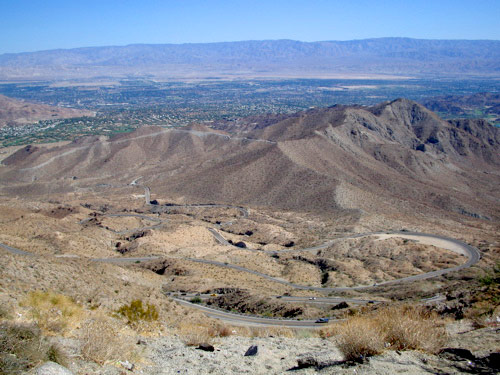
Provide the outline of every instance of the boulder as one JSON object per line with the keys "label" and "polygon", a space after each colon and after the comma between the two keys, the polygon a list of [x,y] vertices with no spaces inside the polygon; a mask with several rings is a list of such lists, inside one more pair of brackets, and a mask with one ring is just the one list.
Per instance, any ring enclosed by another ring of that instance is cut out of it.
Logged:
{"label": "boulder", "polygon": [[134,364],[133,364],[128,361],[121,361],[119,362],[122,367],[129,371],[133,371],[134,367],[135,367]]}
{"label": "boulder", "polygon": [[244,356],[256,356],[258,353],[258,346],[254,345],[253,345],[249,347],[245,353]]}
{"label": "boulder", "polygon": [[476,360],[475,356],[471,353],[471,351],[467,349],[457,348],[444,348],[440,350],[438,354],[442,357],[446,358],[447,359],[456,361],[459,360],[470,360],[472,361]]}
{"label": "boulder", "polygon": [[343,359],[339,358],[338,354],[329,351],[325,352],[317,352],[305,353],[299,356],[297,360],[297,368],[304,368],[313,367],[316,369],[320,369],[345,363]]}
{"label": "boulder", "polygon": [[35,370],[35,375],[74,375],[72,371],[71,371],[65,367],[58,364],[50,361],[43,364],[37,368]]}
{"label": "boulder", "polygon": [[335,305],[331,308],[333,310],[344,309],[349,307],[349,305],[344,301],[341,302]]}
{"label": "boulder", "polygon": [[206,343],[202,343],[195,349],[197,349],[209,352],[214,352],[215,349],[214,346]]}

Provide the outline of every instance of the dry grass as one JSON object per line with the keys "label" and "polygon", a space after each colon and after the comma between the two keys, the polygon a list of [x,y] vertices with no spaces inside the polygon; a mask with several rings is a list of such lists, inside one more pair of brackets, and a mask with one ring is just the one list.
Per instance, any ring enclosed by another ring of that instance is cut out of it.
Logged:
{"label": "dry grass", "polygon": [[285,327],[271,326],[269,327],[234,327],[235,331],[239,336],[254,337],[280,337],[293,338],[297,336],[297,334],[295,330]]}
{"label": "dry grass", "polygon": [[46,361],[52,361],[65,366],[67,359],[65,353],[60,350],[58,346],[50,343],[46,338],[42,336],[41,331],[36,325],[10,322],[5,322],[0,324],[0,374],[24,374],[30,369]]}
{"label": "dry grass", "polygon": [[399,350],[421,350],[432,353],[436,352],[444,344],[446,337],[446,332],[444,328],[444,322],[439,318],[437,314],[429,311],[425,308],[420,306],[403,305],[399,307],[391,307],[381,310],[376,316],[385,336],[385,342],[390,344],[391,348]]}
{"label": "dry grass", "polygon": [[337,340],[339,348],[346,360],[356,360],[381,353],[385,348],[396,350],[421,350],[432,353],[437,351],[444,343],[446,335],[442,320],[435,314],[428,311],[423,307],[417,306],[403,305],[401,306],[387,307],[365,315],[356,316],[339,325],[337,332]]}
{"label": "dry grass", "polygon": [[365,357],[375,355],[381,353],[384,348],[384,343],[383,334],[377,322],[373,319],[369,317],[356,317],[351,319],[350,319],[339,327],[337,343],[339,350],[343,353],[345,360],[356,360]]}
{"label": "dry grass", "polygon": [[122,359],[128,359],[132,354],[132,345],[128,342],[127,338],[120,334],[118,325],[111,319],[102,315],[97,315],[92,318],[84,322],[80,334],[81,352],[84,358],[95,362],[101,365],[105,363]]}
{"label": "dry grass", "polygon": [[188,346],[197,346],[201,344],[210,344],[216,336],[215,332],[212,327],[196,324],[188,322],[181,322],[178,327],[178,332],[180,336],[182,341]]}
{"label": "dry grass", "polygon": [[213,343],[214,339],[221,337],[226,337],[233,334],[233,330],[231,327],[221,323],[217,323],[210,325],[202,323],[181,322],[178,327],[178,332],[183,342],[189,346],[196,346],[202,344]]}
{"label": "dry grass", "polygon": [[10,319],[11,315],[11,312],[9,306],[3,305],[4,304],[0,305],[0,321],[8,319]]}
{"label": "dry grass", "polygon": [[215,327],[216,333],[218,337],[227,337],[232,335],[233,333],[233,332],[232,328],[224,324],[218,323],[217,323]]}
{"label": "dry grass", "polygon": [[43,331],[52,334],[64,334],[66,331],[76,327],[80,321],[83,315],[83,309],[69,297],[50,291],[34,291],[29,293],[25,299],[19,305],[28,308],[32,318]]}

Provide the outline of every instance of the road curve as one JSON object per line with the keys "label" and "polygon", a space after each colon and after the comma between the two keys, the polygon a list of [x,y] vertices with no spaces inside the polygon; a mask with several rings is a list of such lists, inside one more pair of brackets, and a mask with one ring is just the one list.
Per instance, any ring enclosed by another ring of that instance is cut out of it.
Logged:
{"label": "road curve", "polygon": [[[378,303],[387,302],[387,300],[381,300],[367,299],[344,297],[314,297],[292,296],[276,295],[278,296],[269,296],[276,300],[280,300],[285,302],[304,303],[314,305],[334,305],[339,303],[344,302],[352,304],[357,304]],[[182,293],[179,298],[179,293],[166,292],[166,295],[176,297],[186,301],[189,301],[194,298],[199,298],[203,301],[207,300],[213,297],[211,294],[201,293]],[[432,302],[437,297],[433,297],[429,300]]]}
{"label": "road curve", "polygon": [[323,327],[321,324],[315,323],[315,320],[302,320],[265,318],[241,314],[237,314],[226,312],[201,305],[189,302],[179,298],[170,297],[175,301],[181,305],[194,308],[202,312],[208,316],[234,325],[253,326],[277,326],[291,328],[319,328]]}
{"label": "road curve", "polygon": [[[367,233],[335,239],[335,241],[359,237],[386,234],[394,234],[401,237],[408,237],[415,236],[430,239],[435,239],[450,243],[450,250],[455,248],[459,249],[458,253],[465,254],[468,258],[467,262],[458,266],[406,277],[382,282],[375,285],[363,285],[348,287],[316,287],[292,283],[284,279],[278,278],[253,270],[240,266],[211,260],[196,258],[186,258],[186,260],[228,268],[256,275],[274,282],[280,283],[291,287],[297,289],[315,291],[326,293],[368,289],[386,285],[398,284],[400,283],[426,279],[446,274],[447,273],[457,271],[471,266],[478,262],[480,258],[480,254],[477,249],[461,241],[438,235],[427,234],[414,232],[405,232],[397,231],[395,232],[377,232]],[[330,241],[325,244],[310,248],[292,250],[295,252],[308,251],[326,248],[334,242]],[[226,240],[217,233],[216,239],[222,243]],[[283,251],[290,252],[288,249]],[[272,252],[276,254],[281,252]]]}
{"label": "road curve", "polygon": [[[279,251],[266,251],[266,253],[280,253],[314,251],[324,249],[338,241],[368,236],[381,235],[395,235],[402,238],[436,240],[449,245],[449,249],[469,257],[467,262],[458,266],[383,282],[376,285],[364,285],[349,287],[336,287],[330,288],[309,286],[297,284],[240,266],[206,259],[192,258],[186,258],[185,260],[228,268],[243,272],[250,273],[274,282],[280,283],[296,289],[315,291],[325,293],[367,289],[387,285],[393,285],[401,283],[427,279],[469,267],[478,262],[480,258],[480,253],[476,248],[461,241],[443,236],[413,232],[401,231],[394,232],[376,232],[355,234],[341,238],[336,238],[317,246],[303,249],[287,249]],[[304,328],[319,327],[314,321],[296,320],[286,320],[255,317],[229,313],[194,304],[181,299],[174,298],[174,300],[183,305],[193,307],[200,310],[209,316],[226,321],[231,324],[281,326],[293,328]],[[91,261],[116,264],[133,263],[152,260],[161,258],[156,256],[151,257],[113,258],[92,258]],[[248,217],[248,211],[242,207],[228,205],[206,204],[193,204],[186,207],[216,207],[237,208],[243,217]],[[13,254],[27,256],[31,256],[35,254],[0,243],[0,247]],[[150,203],[150,188],[137,183],[141,176],[129,184],[144,188],[145,205],[158,207]],[[134,216],[155,221],[159,221],[159,225],[163,225],[163,220],[142,215],[132,214],[110,214],[110,216]],[[218,242],[224,245],[232,245],[214,229],[210,228],[209,230]]]}

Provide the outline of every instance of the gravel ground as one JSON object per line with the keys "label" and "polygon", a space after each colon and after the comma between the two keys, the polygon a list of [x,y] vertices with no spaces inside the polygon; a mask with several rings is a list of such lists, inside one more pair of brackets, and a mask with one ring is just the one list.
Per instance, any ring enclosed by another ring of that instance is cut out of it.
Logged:
{"label": "gravel ground", "polygon": [[[233,336],[217,339],[213,342],[214,352],[200,350],[185,344],[180,337],[142,338],[139,346],[143,360],[133,363],[138,358],[129,358],[130,362],[124,360],[125,364],[134,364],[130,369],[118,362],[100,366],[94,363],[78,360],[79,356],[73,356],[74,360],[69,367],[75,375],[155,375],[188,374],[202,375],[209,374],[282,374],[305,375],[320,374],[327,375],[334,374],[381,375],[404,374],[408,375],[431,374],[475,374],[492,375],[498,373],[498,364],[499,335],[500,329],[496,327],[490,327],[462,333],[460,343],[450,342],[452,348],[468,347],[472,349],[473,359],[456,354],[456,349],[450,354],[433,355],[415,351],[387,351],[381,355],[375,356],[362,363],[348,364],[342,362],[342,356],[332,340],[316,338],[296,338],[268,337],[262,338]],[[299,360],[304,361],[311,358],[320,364],[329,362],[330,366],[298,368]],[[78,353],[78,343],[71,339],[64,339],[60,341],[69,352]],[[254,356],[245,356],[245,352],[253,345],[258,346],[258,353]],[[484,362],[484,358],[494,355],[498,355],[488,364]]]}
{"label": "gravel ground", "polygon": [[[315,338],[294,339],[273,337],[265,338],[233,337],[222,338],[214,344],[215,352],[208,352],[188,347],[178,338],[168,338],[157,340],[150,345],[151,360],[156,365],[143,369],[143,373],[155,375],[164,374],[280,374],[297,366],[297,358],[301,355],[313,352],[331,352],[331,357],[340,360],[342,357],[332,341]],[[258,345],[258,352],[256,356],[244,356],[245,352],[252,345]],[[306,371],[292,372],[303,374],[314,374],[315,370],[311,369]]]}

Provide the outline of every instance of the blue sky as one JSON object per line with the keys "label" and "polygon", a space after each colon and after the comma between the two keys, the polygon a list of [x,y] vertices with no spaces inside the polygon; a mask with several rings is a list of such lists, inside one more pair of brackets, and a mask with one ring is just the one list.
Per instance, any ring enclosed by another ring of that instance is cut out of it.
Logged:
{"label": "blue sky", "polygon": [[394,36],[433,39],[500,39],[500,0],[328,0],[163,0],[85,0],[0,0],[0,53],[31,51],[50,49],[141,43],[181,43],[276,39],[291,39],[304,41],[361,39],[375,37]]}

